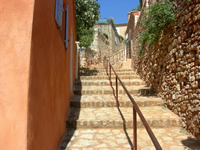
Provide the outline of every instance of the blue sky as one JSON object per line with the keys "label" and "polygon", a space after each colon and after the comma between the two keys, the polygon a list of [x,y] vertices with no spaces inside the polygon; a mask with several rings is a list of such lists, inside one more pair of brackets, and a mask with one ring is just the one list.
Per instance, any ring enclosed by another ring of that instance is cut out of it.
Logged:
{"label": "blue sky", "polygon": [[128,11],[129,13],[132,9],[133,8],[137,8],[138,3],[139,5],[139,0],[98,0],[98,3],[101,4],[100,10],[101,14],[100,20],[103,20],[105,18],[113,17],[114,20],[116,24],[123,23],[128,23]]}

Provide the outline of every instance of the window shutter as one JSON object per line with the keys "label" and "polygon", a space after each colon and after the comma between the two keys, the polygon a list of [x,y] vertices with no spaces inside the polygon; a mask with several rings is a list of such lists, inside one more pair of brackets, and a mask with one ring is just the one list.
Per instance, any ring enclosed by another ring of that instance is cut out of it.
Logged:
{"label": "window shutter", "polygon": [[55,19],[59,29],[62,29],[62,19],[63,5],[63,0],[56,0],[55,15]]}
{"label": "window shutter", "polygon": [[65,45],[67,51],[68,48],[68,22],[69,24],[68,19],[68,7],[67,5],[66,9],[65,13],[66,11],[66,17],[65,30]]}

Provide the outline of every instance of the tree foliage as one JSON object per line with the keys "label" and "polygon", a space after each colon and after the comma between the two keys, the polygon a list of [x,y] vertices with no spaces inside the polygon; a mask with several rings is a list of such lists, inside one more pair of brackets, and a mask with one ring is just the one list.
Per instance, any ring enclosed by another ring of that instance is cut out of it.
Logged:
{"label": "tree foliage", "polygon": [[141,4],[137,5],[137,8],[133,8],[132,11],[139,11],[141,9],[140,5]]}
{"label": "tree foliage", "polygon": [[81,35],[80,38],[80,47],[84,47],[88,48],[91,44],[93,42],[93,38],[94,32],[93,28],[89,28],[91,29],[83,29],[81,32],[82,37]]}
{"label": "tree foliage", "polygon": [[95,23],[99,20],[100,14],[99,7],[100,9],[100,4],[96,2],[99,0],[75,0],[75,4],[76,20],[77,39],[79,42],[80,40],[80,45],[85,47],[89,47],[93,40],[93,27]]}

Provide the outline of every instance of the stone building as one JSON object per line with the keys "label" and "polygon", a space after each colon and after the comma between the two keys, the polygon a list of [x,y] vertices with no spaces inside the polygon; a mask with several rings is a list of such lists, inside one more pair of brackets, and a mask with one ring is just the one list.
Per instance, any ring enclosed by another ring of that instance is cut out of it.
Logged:
{"label": "stone building", "polygon": [[140,16],[141,11],[130,11],[132,12],[128,13],[128,25],[126,31],[126,36],[127,34],[126,39],[126,47],[127,55],[127,59],[130,59],[131,57],[131,53],[133,45],[132,46],[133,42],[133,33],[137,24],[138,20]]}
{"label": "stone building", "polygon": [[[127,59],[131,59],[132,55],[133,55],[135,54],[132,54],[133,48],[133,35],[136,33],[134,32],[139,32],[135,30],[140,30],[138,26],[138,28],[136,28],[138,21],[140,18],[140,14],[141,14],[143,10],[142,9],[137,11],[132,11],[128,13],[128,23],[126,31],[126,57]],[[158,0],[141,0],[140,2],[140,6],[143,7],[147,7],[151,5],[157,1],[160,1]],[[133,63],[132,65],[134,65]]]}
{"label": "stone building", "polygon": [[181,117],[183,122],[184,127],[190,131],[193,135],[198,136],[200,135],[200,56],[200,45],[199,47],[200,39],[200,11],[200,0],[196,0],[189,2],[186,0],[174,0],[173,2],[176,7],[175,22],[163,30],[158,41],[151,46],[146,46],[143,50],[140,57],[137,53],[140,48],[139,39],[139,33],[141,30],[138,26],[135,30],[133,37],[133,41],[132,60],[134,63],[132,66],[146,83],[153,88],[155,92],[159,94],[163,99],[168,108]]}
{"label": "stone building", "polygon": [[129,24],[125,23],[121,23],[123,24],[116,24],[116,28],[119,35],[123,37],[125,39],[126,32],[127,26]]}
{"label": "stone building", "polygon": [[[90,45],[91,50],[95,52],[95,55],[93,56],[95,60],[92,60],[97,62],[97,58],[101,58],[101,60],[98,60],[98,61],[102,61],[105,55],[106,56],[108,57],[111,56],[115,53],[119,52],[119,51],[124,49],[125,48],[124,43],[124,41],[120,39],[119,34],[118,35],[117,31],[113,25],[109,24],[96,24],[94,27],[95,34],[94,35],[94,40],[91,46]],[[108,40],[104,35],[105,33],[108,37]]]}

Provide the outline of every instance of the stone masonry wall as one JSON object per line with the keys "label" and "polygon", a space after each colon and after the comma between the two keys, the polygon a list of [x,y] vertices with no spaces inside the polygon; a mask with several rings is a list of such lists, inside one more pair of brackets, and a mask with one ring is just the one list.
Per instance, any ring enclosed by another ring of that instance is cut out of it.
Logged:
{"label": "stone masonry wall", "polygon": [[137,72],[146,82],[154,90],[163,98],[168,108],[177,114],[182,118],[183,124],[192,134],[198,137],[200,134],[200,0],[193,0],[191,3],[186,0],[173,0],[176,9],[175,22],[162,32],[159,41],[152,46],[145,48],[139,57],[137,53],[140,47],[139,40],[139,35],[140,29],[136,29],[133,37],[132,66]]}
{"label": "stone masonry wall", "polygon": [[[94,28],[95,33],[94,34],[94,40],[90,48],[91,48],[91,51],[86,52],[86,54],[91,63],[96,64],[102,62],[105,56],[108,58],[109,57],[112,56],[117,53],[123,50],[125,50],[125,46],[123,42],[118,39],[117,38],[118,42],[116,44],[115,39],[116,36],[114,31],[111,25],[107,24],[104,25],[95,25]],[[108,39],[107,40],[103,34],[104,33],[106,33],[108,35]],[[112,57],[111,57],[111,61],[113,62]],[[92,51],[92,56],[91,54]],[[116,58],[115,60],[117,60]]]}
{"label": "stone masonry wall", "polygon": [[[124,45],[124,43],[120,41],[113,28],[112,25],[108,24],[102,24],[98,25],[95,25],[94,28],[96,31],[96,33],[98,29],[98,35],[105,33],[109,36],[108,37],[109,46],[108,46],[111,51],[113,51],[113,53],[115,53],[122,49]],[[96,41],[94,39],[94,43],[95,42],[99,42],[97,38]],[[95,49],[93,50],[97,49],[97,48],[93,46],[92,49]],[[117,39],[117,43],[116,41]]]}

